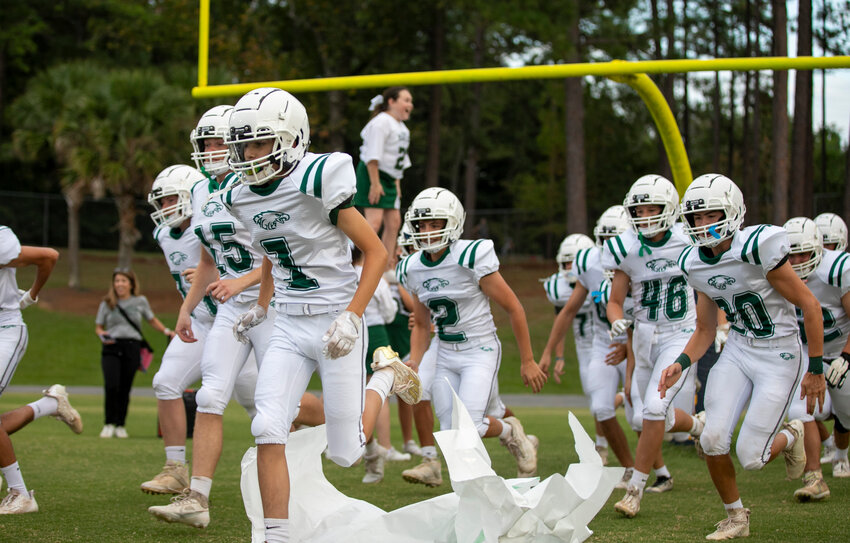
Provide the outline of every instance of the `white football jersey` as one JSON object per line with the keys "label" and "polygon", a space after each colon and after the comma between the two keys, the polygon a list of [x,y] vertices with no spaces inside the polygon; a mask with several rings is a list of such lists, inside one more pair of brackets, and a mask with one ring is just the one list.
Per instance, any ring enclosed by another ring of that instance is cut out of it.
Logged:
{"label": "white football jersey", "polygon": [[[570,276],[565,272],[561,271],[551,275],[544,283],[544,288],[548,299],[555,307],[557,313],[566,303],[572,294],[575,284],[575,278],[571,283]],[[574,336],[577,342],[585,338],[590,341],[592,337],[592,332],[593,320],[592,313],[594,310],[593,303],[590,296],[588,296],[578,311],[572,324]]]}
{"label": "white football jersey", "polygon": [[610,324],[607,318],[607,302],[603,301],[600,287],[606,281],[601,263],[601,251],[595,246],[578,251],[572,268],[576,273],[578,280],[588,292],[588,298],[593,304],[593,319],[592,332],[595,337],[602,341],[610,341],[608,334]]}
{"label": "white football jersey", "polygon": [[[237,278],[249,273],[255,268],[261,265],[261,256],[252,246],[249,232],[230,212],[224,205],[221,194],[211,197],[214,192],[233,185],[239,177],[230,172],[220,186],[213,180],[198,181],[192,189],[192,201],[193,213],[190,227],[215,262],[221,279]],[[257,300],[259,293],[259,284],[246,289],[234,298],[238,303],[249,303]]]}
{"label": "white football jersey", "polygon": [[343,153],[314,154],[307,153],[290,175],[259,186],[243,185],[226,194],[224,201],[226,205],[248,230],[255,250],[260,251],[273,263],[276,303],[349,304],[356,290],[358,276],[352,264],[348,238],[336,225],[339,209],[350,206],[356,187],[356,179],[350,156]]}
{"label": "white football jersey", "polygon": [[[171,275],[176,283],[176,287],[182,298],[186,296],[191,286],[182,275],[185,270],[192,268],[196,268],[200,259],[201,244],[199,238],[188,228],[184,231],[177,228],[170,228],[166,226],[161,226],[154,229],[153,236],[163,252]],[[193,316],[208,322],[212,321],[217,311],[216,302],[207,294],[193,311]]]}
{"label": "white football jersey", "polygon": [[[824,250],[822,261],[813,273],[808,277],[806,284],[821,304],[823,317],[824,335],[824,360],[831,360],[840,356],[850,332],[850,321],[840,299],[850,290],[850,254],[831,250]],[[801,310],[796,308],[797,316],[803,343],[808,343],[803,323],[803,315]]]}
{"label": "white football jersey", "polygon": [[18,292],[18,288],[16,280],[16,269],[3,267],[17,258],[21,252],[21,245],[17,237],[11,229],[5,226],[0,226],[0,326],[19,325],[23,323],[20,308],[20,300],[21,296]]}
{"label": "white football jersey", "polygon": [[689,247],[681,255],[678,262],[690,285],[698,291],[711,297],[725,313],[733,331],[746,337],[761,339],[786,337],[799,332],[793,304],[776,291],[766,279],[766,274],[786,261],[789,250],[789,236],[783,228],[770,225],[756,225],[737,231],[733,236],[731,248],[717,257],[706,248]]}
{"label": "white football jersey", "polygon": [[635,231],[628,230],[613,238],[608,239],[603,246],[601,260],[603,269],[620,269],[630,277],[632,298],[636,301],[634,308],[634,317],[636,321],[654,324],[665,324],[673,322],[696,322],[695,297],[693,289],[688,284],[677,262],[682,251],[691,245],[682,231],[681,224],[677,223],[672,229],[668,230],[660,241],[654,242],[645,239],[641,240]]}
{"label": "white football jersey", "polygon": [[492,239],[458,240],[452,243],[438,261],[434,262],[426,258],[424,250],[408,256],[399,265],[400,282],[425,305],[430,308],[432,319],[437,328],[437,335],[441,341],[455,344],[467,342],[493,334],[496,329],[490,309],[489,298],[484,294],[479,285],[480,279],[499,270],[499,262]]}
{"label": "white football jersey", "polygon": [[366,164],[373,160],[378,160],[378,169],[390,175],[395,179],[401,179],[405,168],[411,167],[411,161],[408,154],[410,138],[409,130],[403,122],[397,120],[388,113],[382,112],[371,119],[362,130],[360,134],[363,142],[360,148],[360,160]]}

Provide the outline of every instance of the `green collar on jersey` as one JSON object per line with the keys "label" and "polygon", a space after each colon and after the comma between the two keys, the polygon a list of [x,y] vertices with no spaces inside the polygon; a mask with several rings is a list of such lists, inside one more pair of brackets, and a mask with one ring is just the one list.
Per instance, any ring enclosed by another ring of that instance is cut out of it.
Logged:
{"label": "green collar on jersey", "polygon": [[672,231],[668,229],[660,240],[656,242],[650,240],[639,233],[639,236],[641,239],[642,244],[652,247],[656,248],[661,247],[667,243],[672,236]]}
{"label": "green collar on jersey", "polygon": [[281,182],[285,178],[280,178],[261,185],[249,185],[249,189],[254,193],[260,196],[268,196],[276,191]]}
{"label": "green collar on jersey", "polygon": [[169,234],[172,238],[176,240],[181,238],[185,230],[183,230],[178,227],[174,227],[169,229]]}
{"label": "green collar on jersey", "polygon": [[431,261],[426,255],[426,251],[421,251],[421,261],[425,266],[430,267],[434,267],[440,264],[448,255],[450,251],[450,246],[447,246],[445,252],[441,255],[439,259],[435,261]]}
{"label": "green collar on jersey", "polygon": [[718,263],[723,255],[728,251],[728,249],[716,255],[714,255],[709,247],[699,247],[698,252],[700,259],[705,263],[710,265],[714,265]]}

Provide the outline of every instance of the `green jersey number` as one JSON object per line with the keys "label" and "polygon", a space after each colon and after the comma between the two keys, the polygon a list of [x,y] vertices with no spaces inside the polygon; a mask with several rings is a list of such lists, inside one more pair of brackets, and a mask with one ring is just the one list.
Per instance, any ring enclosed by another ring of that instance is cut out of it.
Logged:
{"label": "green jersey number", "polygon": [[396,162],[394,166],[395,170],[402,170],[404,165],[404,157],[405,159],[407,149],[404,147],[399,147],[399,157]]}
{"label": "green jersey number", "polygon": [[[756,292],[743,292],[733,296],[731,308],[727,301],[721,298],[716,298],[715,301],[720,309],[724,311],[732,328],[743,335],[748,329],[757,338],[767,338],[773,336],[775,327],[768,313],[763,300]],[[739,320],[743,327],[739,326]]]}
{"label": "green jersey number", "polygon": [[282,267],[290,271],[290,279],[286,290],[303,291],[315,290],[319,288],[319,284],[317,280],[309,277],[302,271],[301,267],[295,264],[292,258],[290,249],[285,238],[281,237],[264,240],[260,243],[264,250]]}
{"label": "green jersey number", "polygon": [[200,240],[209,250],[214,260],[221,275],[227,274],[227,268],[236,273],[240,273],[248,271],[253,268],[253,257],[244,247],[237,242],[229,238],[237,233],[233,222],[210,223],[210,231],[215,239],[221,246],[224,255],[223,262],[220,263],[215,250],[206,238],[203,232],[202,226],[197,226],[194,231]]}
{"label": "green jersey number", "polygon": [[[823,324],[824,332],[824,343],[827,343],[841,337],[842,333],[840,329],[835,327],[836,323],[836,320],[831,311],[827,307],[822,307]],[[807,337],[804,324],[804,318],[802,312],[799,308],[795,308],[799,324],[802,343],[807,345]]]}
{"label": "green jersey number", "polygon": [[[187,292],[183,283],[183,279],[180,273],[173,273],[171,274],[175,281],[177,285],[178,290],[183,298],[187,297]],[[208,295],[203,297],[203,301],[212,315],[216,315],[217,311],[217,307],[214,301]]]}
{"label": "green jersey number", "polygon": [[585,328],[588,318],[587,313],[578,313],[575,318],[578,319],[579,337],[586,337],[586,332]]}
{"label": "green jersey number", "polygon": [[649,321],[657,321],[663,304],[665,318],[670,321],[681,320],[687,314],[688,304],[688,294],[687,283],[683,276],[674,276],[669,281],[665,290],[661,279],[653,279],[642,282],[641,306],[646,308]]}
{"label": "green jersey number", "polygon": [[435,298],[428,301],[427,305],[430,309],[434,317],[434,321],[437,327],[437,333],[440,340],[453,343],[457,343],[466,341],[466,336],[464,332],[454,333],[449,333],[445,332],[445,327],[454,326],[459,322],[459,314],[456,302],[448,298]]}

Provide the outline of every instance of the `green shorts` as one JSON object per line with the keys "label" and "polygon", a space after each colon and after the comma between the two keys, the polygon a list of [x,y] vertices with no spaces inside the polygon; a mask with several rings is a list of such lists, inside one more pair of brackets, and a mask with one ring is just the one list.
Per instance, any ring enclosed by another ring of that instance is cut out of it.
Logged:
{"label": "green shorts", "polygon": [[399,356],[403,361],[410,351],[410,331],[408,325],[408,317],[398,313],[395,319],[392,323],[385,325],[389,339],[390,344],[395,351],[398,352]]}
{"label": "green shorts", "polygon": [[385,325],[368,326],[369,340],[367,350],[367,354],[365,363],[366,365],[367,374],[371,375],[373,372],[371,366],[374,352],[378,347],[390,345],[390,340]]}
{"label": "green shorts", "polygon": [[384,194],[376,204],[371,204],[368,198],[369,190],[371,183],[366,165],[361,160],[356,167],[356,187],[357,191],[354,200],[354,205],[359,207],[370,208],[399,209],[399,205],[395,179],[388,174],[379,170],[379,177],[384,193]]}

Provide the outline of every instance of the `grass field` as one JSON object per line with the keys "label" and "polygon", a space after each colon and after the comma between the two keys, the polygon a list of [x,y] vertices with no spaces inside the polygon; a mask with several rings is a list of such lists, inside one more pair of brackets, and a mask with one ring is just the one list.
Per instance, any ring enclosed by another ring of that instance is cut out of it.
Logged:
{"label": "grass field", "polygon": [[[64,425],[50,419],[41,419],[12,436],[26,483],[35,490],[40,509],[38,514],[0,517],[0,541],[71,542],[111,541],[132,542],[196,541],[213,542],[250,541],[250,533],[239,491],[239,460],[251,443],[247,417],[239,407],[230,407],[225,416],[225,445],[212,493],[212,524],[205,530],[157,522],[146,511],[147,506],[167,503],[167,498],[144,495],[137,486],[157,472],[163,460],[161,440],[155,437],[155,401],[151,398],[134,398],[130,407],[129,440],[98,439],[102,413],[101,399],[95,395],[71,398],[87,424],[83,435],[75,436]],[[645,497],[640,515],[632,520],[623,519],[611,509],[623,491],[616,491],[592,523],[593,541],[618,542],[650,541],[654,543],[702,540],[724,514],[704,465],[690,448],[665,445],[665,457],[677,484],[673,492]],[[751,541],[846,541],[846,529],[842,523],[850,496],[850,480],[836,480],[826,475],[832,491],[832,499],[820,504],[795,504],[792,493],[799,483],[785,481],[782,461],[773,463],[760,472],[744,472],[738,467],[740,487],[745,505],[752,509]],[[388,464],[384,481],[376,485],[361,485],[362,467],[344,469],[325,461],[325,474],[344,494],[369,501],[388,511],[450,491],[446,469],[442,488],[431,489],[403,482],[400,472],[415,461]],[[566,470],[568,464],[577,461],[564,410],[526,408],[517,410],[527,429],[541,437],[539,468],[541,477]],[[497,474],[510,477],[515,471],[512,457],[494,440],[485,440]],[[35,399],[23,394],[6,394],[0,398],[0,410],[4,411]],[[576,414],[589,429],[589,413],[579,409]]]}

